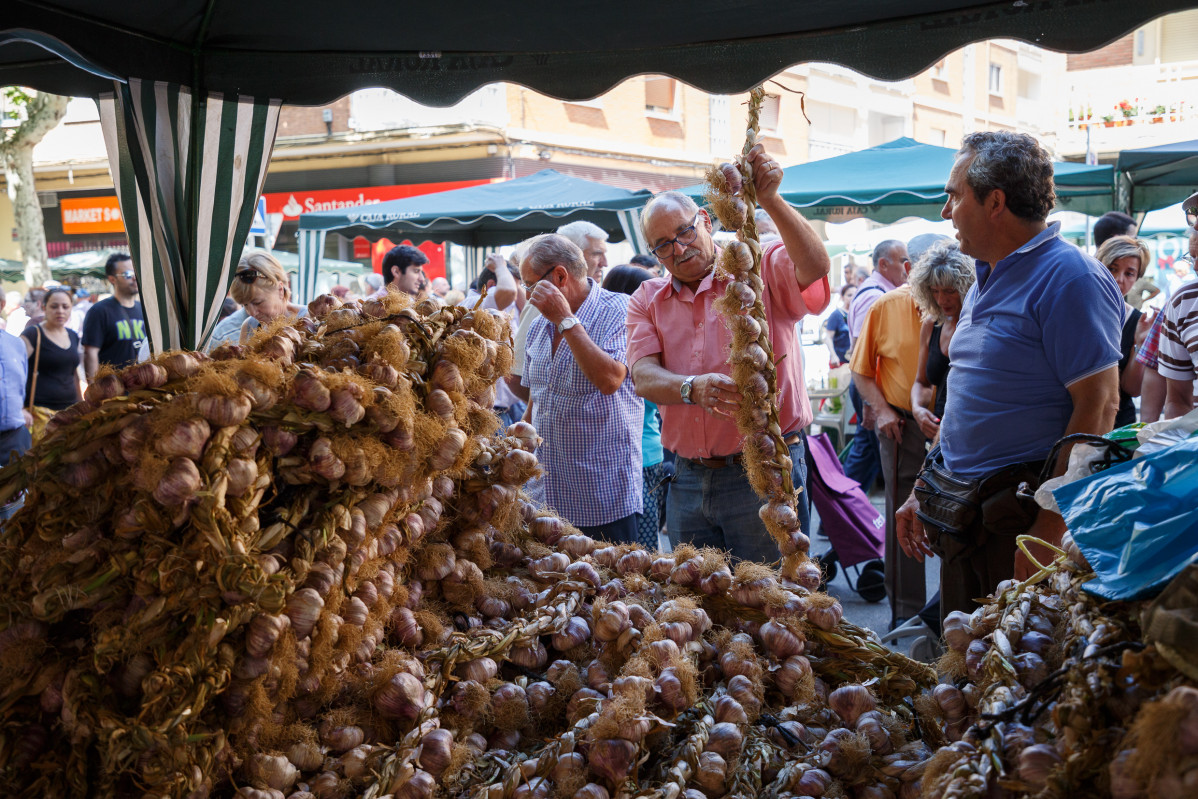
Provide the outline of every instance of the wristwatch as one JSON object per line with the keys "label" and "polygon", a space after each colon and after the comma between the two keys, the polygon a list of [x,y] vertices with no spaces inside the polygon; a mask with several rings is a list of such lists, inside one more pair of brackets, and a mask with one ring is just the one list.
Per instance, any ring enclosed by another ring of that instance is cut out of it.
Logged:
{"label": "wristwatch", "polygon": [[557,327],[558,332],[562,334],[580,323],[576,317],[572,316],[568,316],[559,323]]}
{"label": "wristwatch", "polygon": [[680,390],[681,398],[685,404],[696,404],[692,398],[693,384],[696,376],[690,376],[683,381]]}

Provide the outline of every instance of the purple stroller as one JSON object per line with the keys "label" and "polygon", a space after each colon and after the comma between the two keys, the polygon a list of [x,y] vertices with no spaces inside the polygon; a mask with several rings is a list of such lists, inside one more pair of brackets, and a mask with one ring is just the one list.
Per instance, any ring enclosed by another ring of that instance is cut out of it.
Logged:
{"label": "purple stroller", "polygon": [[[883,514],[874,507],[858,483],[845,475],[836,453],[827,434],[806,436],[808,459],[808,489],[819,515],[824,532],[832,543],[832,549],[822,555],[817,555],[825,574],[825,584],[835,578],[838,564],[845,566],[845,581],[864,599],[870,602],[877,602],[885,598],[884,565],[881,559],[884,555],[885,521]],[[858,565],[855,585],[847,570]]]}

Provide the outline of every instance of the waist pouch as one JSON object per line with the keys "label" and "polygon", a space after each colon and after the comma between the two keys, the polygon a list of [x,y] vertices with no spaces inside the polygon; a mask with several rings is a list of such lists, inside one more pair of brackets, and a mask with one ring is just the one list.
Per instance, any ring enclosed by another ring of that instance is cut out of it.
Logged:
{"label": "waist pouch", "polygon": [[916,512],[921,520],[960,540],[971,540],[970,529],[980,518],[986,528],[996,533],[1019,534],[1026,531],[1039,511],[1034,502],[1018,496],[1016,490],[1021,483],[1029,483],[1033,491],[1037,486],[1042,463],[1022,463],[1007,467],[983,478],[969,480],[954,476],[946,468],[938,445],[930,453],[914,490],[920,505]]}

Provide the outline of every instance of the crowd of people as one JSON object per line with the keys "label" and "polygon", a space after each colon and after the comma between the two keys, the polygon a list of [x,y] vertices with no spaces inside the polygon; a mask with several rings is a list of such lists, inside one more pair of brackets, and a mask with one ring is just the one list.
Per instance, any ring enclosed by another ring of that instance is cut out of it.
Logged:
{"label": "crowd of people", "polygon": [[[1150,309],[1161,290],[1145,277],[1152,258],[1129,216],[1110,213],[1096,223],[1094,256],[1065,241],[1047,217],[1055,202],[1051,160],[1032,137],[1009,133],[974,133],[965,137],[947,184],[943,218],[952,221],[957,237],[927,235],[878,243],[870,270],[849,263],[835,292],[826,248],[808,221],[778,195],[782,169],[759,144],[750,154],[761,240],[761,292],[777,366],[778,416],[796,487],[806,486],[805,432],[813,420],[804,374],[801,332],[806,318],[821,316],[830,365],[848,365],[857,429],[845,459],[845,473],[869,491],[881,477],[886,505],[885,575],[893,628],[912,616],[970,609],[1001,580],[1030,572],[1014,541],[1025,531],[1056,544],[1064,530],[1060,517],[1040,511],[1018,487],[1064,469],[1068,448],[1044,470],[1052,446],[1067,433],[1105,434],[1118,426],[1191,412],[1198,347],[1198,280],[1169,285],[1162,310]],[[742,398],[728,363],[731,333],[712,305],[726,289],[712,215],[683,193],[662,192],[640,214],[649,253],[609,267],[606,232],[590,222],[575,222],[522,243],[507,257],[494,253],[466,291],[454,291],[443,277],[427,278],[425,254],[408,244],[393,248],[359,289],[367,299],[391,291],[508,314],[516,358],[512,375],[495,387],[494,410],[505,425],[529,419],[544,439],[537,452],[543,471],[525,489],[588,535],[657,548],[663,531],[669,543],[716,547],[739,559],[771,562],[778,557],[741,461],[742,439],[733,420]],[[8,319],[8,336],[0,336],[3,395],[0,450],[21,452],[49,415],[79,399],[81,383],[103,364],[119,367],[148,355],[133,263],[116,254],[105,267],[112,296],[97,302],[52,286]],[[207,345],[245,341],[263,324],[308,313],[292,300],[288,274],[269,253],[251,252],[239,261],[224,312]],[[923,560],[930,554],[942,559],[940,593],[928,600]],[[1184,204],[1190,229],[1188,267],[1198,253],[1197,193]],[[803,529],[809,526],[805,492],[798,503]],[[350,300],[355,294],[339,285],[333,293]]]}

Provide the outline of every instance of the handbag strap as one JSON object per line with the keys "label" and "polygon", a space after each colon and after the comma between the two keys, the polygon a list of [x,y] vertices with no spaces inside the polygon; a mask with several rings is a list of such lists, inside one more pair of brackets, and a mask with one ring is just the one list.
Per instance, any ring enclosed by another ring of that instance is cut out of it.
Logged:
{"label": "handbag strap", "polygon": [[29,395],[27,398],[27,408],[32,412],[34,404],[40,359],[40,352],[42,341],[42,332],[41,325],[39,324],[34,327],[37,332],[37,341],[35,347],[33,370]]}

